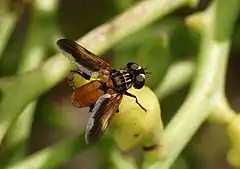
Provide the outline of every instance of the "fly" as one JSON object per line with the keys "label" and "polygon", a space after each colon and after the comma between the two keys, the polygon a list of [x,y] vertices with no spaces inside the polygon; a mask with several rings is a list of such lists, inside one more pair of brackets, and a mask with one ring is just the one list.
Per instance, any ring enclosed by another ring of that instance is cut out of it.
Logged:
{"label": "fly", "polygon": [[[71,87],[75,90],[71,97],[72,104],[79,108],[86,107],[90,107],[89,113],[90,113],[89,119],[86,127],[85,134],[85,139],[86,143],[91,143],[99,140],[107,128],[111,119],[117,111],[119,113],[119,106],[123,98],[123,95],[126,95],[135,99],[137,104],[145,111],[147,111],[139,102],[137,97],[126,91],[133,86],[133,87],[137,89],[141,89],[145,83],[145,75],[149,73],[143,68],[136,63],[133,62],[127,63],[126,67],[122,69],[116,69],[99,57],[73,41],[68,39],[61,39],[57,41],[57,44],[63,53],[67,57],[78,66],[78,70],[72,70],[68,76],[68,82]],[[89,81],[93,74],[97,76],[97,80],[94,80],[82,86],[77,88],[74,83],[74,74],[78,74]]]}

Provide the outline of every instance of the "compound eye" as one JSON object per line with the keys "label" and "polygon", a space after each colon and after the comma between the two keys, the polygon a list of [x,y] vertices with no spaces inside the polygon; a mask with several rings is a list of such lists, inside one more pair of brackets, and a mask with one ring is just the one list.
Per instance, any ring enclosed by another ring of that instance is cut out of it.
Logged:
{"label": "compound eye", "polygon": [[127,66],[129,69],[134,70],[138,70],[139,69],[139,65],[135,63],[131,62],[132,63],[128,63]]}
{"label": "compound eye", "polygon": [[139,89],[141,89],[145,84],[145,75],[144,74],[141,74],[137,75],[135,80],[134,87],[134,88]]}
{"label": "compound eye", "polygon": [[144,74],[140,74],[136,76],[136,81],[140,82],[144,82],[145,80],[145,75]]}

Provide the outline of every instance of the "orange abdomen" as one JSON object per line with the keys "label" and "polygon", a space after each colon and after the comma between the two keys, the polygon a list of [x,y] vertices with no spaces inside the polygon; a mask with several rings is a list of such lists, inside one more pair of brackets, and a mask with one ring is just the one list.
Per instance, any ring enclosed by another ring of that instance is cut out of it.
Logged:
{"label": "orange abdomen", "polygon": [[72,103],[75,106],[80,108],[83,107],[88,107],[92,105],[96,102],[98,98],[104,94],[104,91],[98,88],[102,85],[99,81],[95,80],[96,81],[92,81],[76,89],[74,93],[73,93],[71,97]]}

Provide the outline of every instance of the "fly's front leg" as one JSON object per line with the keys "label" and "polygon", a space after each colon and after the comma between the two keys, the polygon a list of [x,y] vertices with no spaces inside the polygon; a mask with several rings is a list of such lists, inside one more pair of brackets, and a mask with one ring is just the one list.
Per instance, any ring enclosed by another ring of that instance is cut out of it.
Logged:
{"label": "fly's front leg", "polygon": [[75,90],[77,88],[75,83],[74,80],[74,75],[77,74],[81,76],[87,80],[90,80],[91,77],[87,74],[79,70],[71,70],[69,74],[67,80],[68,78],[68,82],[69,86],[70,86]]}
{"label": "fly's front leg", "polygon": [[133,95],[134,94],[128,93],[127,91],[125,92],[124,93],[124,94],[130,97],[136,98],[135,99],[136,103],[146,112],[147,111],[138,101],[137,96]]}
{"label": "fly's front leg", "polygon": [[72,70],[71,70],[68,75],[67,79],[68,81],[68,85],[71,86],[75,91],[76,87],[74,80],[74,75],[76,72]]}

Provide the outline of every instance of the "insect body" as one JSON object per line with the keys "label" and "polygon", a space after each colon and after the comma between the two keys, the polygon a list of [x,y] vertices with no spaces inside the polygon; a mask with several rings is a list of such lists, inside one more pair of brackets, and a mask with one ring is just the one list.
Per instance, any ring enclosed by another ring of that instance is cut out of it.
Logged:
{"label": "insect body", "polygon": [[[147,110],[138,102],[137,96],[127,92],[127,90],[133,86],[135,89],[140,89],[144,86],[145,82],[145,76],[148,72],[137,64],[132,62],[128,63],[125,68],[121,69],[116,69],[112,68],[109,64],[96,55],[92,53],[75,42],[67,39],[61,39],[57,41],[59,47],[68,58],[77,65],[79,69],[71,71],[68,77],[68,82],[75,90],[72,95],[71,99],[73,104],[78,107],[90,107],[90,115],[86,129],[85,134],[85,139],[86,143],[90,143],[99,140],[102,135],[106,129],[111,119],[115,113],[119,111],[118,108],[124,95],[126,95],[135,98],[137,104],[145,111]],[[96,76],[97,74],[97,80],[92,81],[82,86],[77,88],[74,84],[74,74],[77,73],[89,81],[93,74]]]}
{"label": "insect body", "polygon": [[103,90],[100,89],[102,85],[102,83],[100,81],[96,80],[94,80],[76,89],[74,93],[73,93],[71,98],[72,102],[75,106],[80,108],[82,107],[86,107],[93,106],[96,102],[99,97],[105,94]]}

